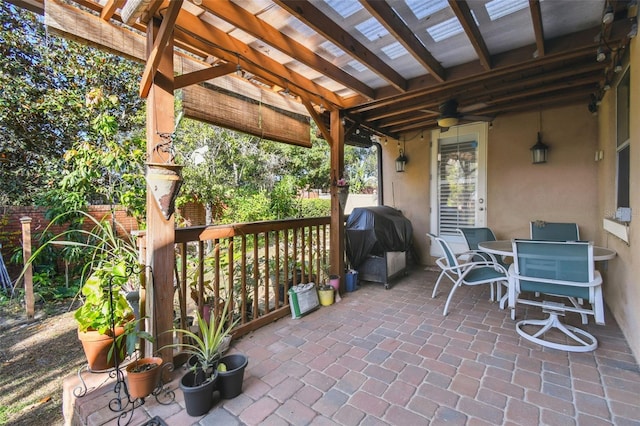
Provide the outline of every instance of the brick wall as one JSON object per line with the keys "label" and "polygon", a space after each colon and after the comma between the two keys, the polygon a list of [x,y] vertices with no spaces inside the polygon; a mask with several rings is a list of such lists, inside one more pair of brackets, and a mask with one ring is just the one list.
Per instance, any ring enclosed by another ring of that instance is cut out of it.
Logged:
{"label": "brick wall", "polygon": [[[2,245],[1,252],[4,262],[11,278],[14,279],[19,275],[22,266],[10,264],[9,261],[14,251],[22,246],[22,225],[20,219],[24,217],[31,217],[31,225],[32,243],[35,249],[36,241],[37,237],[48,227],[49,221],[45,218],[46,208],[31,206],[0,206],[0,244]],[[130,232],[139,228],[135,219],[127,214],[124,208],[120,207],[116,207],[116,221],[121,224],[126,232]],[[107,205],[89,206],[89,214],[99,220],[111,218],[111,206]],[[64,224],[60,226],[53,226],[48,230],[54,235],[63,231],[67,228]],[[90,221],[85,221],[87,231],[95,225]]]}

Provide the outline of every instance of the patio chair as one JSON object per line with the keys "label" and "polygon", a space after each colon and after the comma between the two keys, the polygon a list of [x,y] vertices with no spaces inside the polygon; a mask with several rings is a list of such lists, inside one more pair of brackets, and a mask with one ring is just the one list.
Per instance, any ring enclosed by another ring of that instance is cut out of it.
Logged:
{"label": "patio chair", "polygon": [[[493,261],[472,261],[464,263],[460,263],[458,259],[445,240],[431,233],[427,233],[427,236],[438,242],[443,252],[444,256],[436,260],[436,264],[441,268],[441,272],[437,280],[432,293],[432,298],[435,298],[439,286],[443,278],[447,278],[453,282],[453,284],[446,301],[442,315],[447,315],[450,302],[457,288],[463,285],[472,285],[489,284],[491,293],[490,300],[494,300],[494,283],[502,281],[507,282],[507,272],[505,268],[498,263]],[[480,255],[480,252],[469,251],[469,255]],[[501,288],[498,286],[498,299],[501,299]]]}
{"label": "patio chair", "polygon": [[[471,258],[474,261],[491,261],[499,263],[505,270],[508,270],[510,265],[505,262],[503,256],[497,256],[493,254],[485,252],[479,249],[478,244],[485,241],[496,241],[495,235],[491,229],[487,227],[469,227],[465,228],[458,228],[457,230],[464,238],[467,244],[469,250],[479,252]],[[505,292],[505,296],[500,298],[500,308],[503,309],[507,301],[507,293]],[[507,287],[506,282],[504,282],[505,290]]]}
{"label": "patio chair", "polygon": [[[587,323],[587,315],[594,315],[596,324],[604,324],[604,307],[601,288],[602,280],[599,272],[594,269],[593,246],[590,242],[570,242],[513,240],[514,263],[509,274],[509,305],[512,319],[515,319],[515,311],[517,304],[540,306],[549,316],[545,319],[525,319],[516,323],[516,332],[526,339],[546,347],[573,352],[584,352],[594,350],[597,346],[597,340],[593,335],[577,327],[564,324],[559,317],[564,316],[566,312],[575,312],[581,315],[583,324]],[[526,292],[539,293],[545,296],[559,296],[561,301],[529,299],[521,296]],[[591,307],[587,308],[578,302],[579,298],[590,302]],[[561,332],[560,340],[554,330]]]}
{"label": "patio chair", "polygon": [[579,229],[577,223],[561,223],[555,222],[533,221],[530,224],[530,236],[532,240],[563,241],[579,241]]}

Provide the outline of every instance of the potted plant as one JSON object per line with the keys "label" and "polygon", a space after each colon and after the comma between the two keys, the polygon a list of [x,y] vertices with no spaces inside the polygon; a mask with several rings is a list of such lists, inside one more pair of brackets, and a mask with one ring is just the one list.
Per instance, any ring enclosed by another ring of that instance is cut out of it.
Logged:
{"label": "potted plant", "polygon": [[[76,226],[54,236],[41,245],[32,255],[28,263],[34,262],[40,253],[46,251],[51,245],[78,249],[85,253],[80,279],[83,284],[80,293],[84,298],[84,303],[74,314],[78,327],[78,335],[86,355],[90,370],[98,371],[114,367],[116,357],[120,360],[124,359],[125,353],[124,348],[116,347],[115,355],[108,359],[108,353],[115,340],[125,332],[125,325],[134,319],[134,313],[124,294],[125,290],[137,286],[131,282],[137,280],[138,275],[134,273],[137,265],[137,249],[132,237],[123,232],[119,236],[116,231],[120,225],[114,221],[100,221],[84,211],[73,211],[58,215],[50,223],[49,227],[75,218]],[[93,228],[87,230],[81,226],[85,218],[94,224]]]}
{"label": "potted plant", "polygon": [[[161,357],[150,357],[140,358],[136,357],[126,368],[128,385],[127,388],[129,396],[135,399],[144,398],[153,392],[157,386],[163,361]],[[146,331],[140,330],[139,323],[142,319],[127,322],[124,327],[124,333],[119,336],[116,340],[116,345],[112,346],[108,356],[111,357],[115,348],[123,348],[127,356],[131,356],[135,353],[137,353],[138,343],[142,340],[153,342],[154,338]]]}
{"label": "potted plant", "polygon": [[334,298],[336,303],[341,301],[341,298],[339,292],[340,275],[331,274],[331,266],[327,261],[322,261],[321,266],[323,271],[324,277],[322,284],[330,286],[335,292],[335,296]]}
{"label": "potted plant", "polygon": [[328,284],[324,283],[319,285],[318,289],[319,301],[322,306],[329,306],[333,304],[334,300],[334,288]]}
{"label": "potted plant", "polygon": [[[134,313],[121,290],[123,280],[127,280],[126,267],[123,263],[113,265],[105,263],[94,271],[85,282],[81,290],[82,295],[86,298],[84,304],[74,312],[74,317],[78,323],[78,336],[82,344],[91,370],[104,370],[114,366],[116,356],[120,362],[125,356],[125,349],[123,345],[119,344],[129,323],[133,322]],[[111,347],[115,342],[115,350]],[[112,356],[108,356],[110,351]]]}
{"label": "potted plant", "polygon": [[179,348],[191,356],[188,362],[190,369],[180,380],[180,388],[184,394],[187,413],[192,416],[198,416],[208,412],[213,403],[213,392],[218,376],[217,366],[222,354],[222,349],[228,341],[231,331],[240,319],[229,322],[228,315],[231,298],[230,296],[224,304],[220,315],[211,315],[207,322],[200,313],[196,311],[196,322],[197,332],[187,329],[175,329],[175,332],[186,338],[183,342],[169,345],[165,347]]}

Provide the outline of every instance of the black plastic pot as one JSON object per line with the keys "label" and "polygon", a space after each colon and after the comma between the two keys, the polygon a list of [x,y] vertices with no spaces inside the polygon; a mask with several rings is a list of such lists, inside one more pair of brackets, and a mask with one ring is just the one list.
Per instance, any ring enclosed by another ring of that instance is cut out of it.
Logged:
{"label": "black plastic pot", "polygon": [[217,387],[220,393],[222,399],[231,399],[241,394],[244,375],[244,371],[248,363],[248,357],[242,354],[233,354],[222,357],[219,364],[225,364],[227,371],[218,371],[218,382]]}
{"label": "black plastic pot", "polygon": [[182,378],[180,382],[180,388],[184,395],[185,404],[188,415],[196,417],[206,414],[213,407],[213,393],[219,377],[217,371],[214,371],[212,378],[208,381],[199,385],[193,385],[199,382],[196,377],[194,371],[188,371]]}

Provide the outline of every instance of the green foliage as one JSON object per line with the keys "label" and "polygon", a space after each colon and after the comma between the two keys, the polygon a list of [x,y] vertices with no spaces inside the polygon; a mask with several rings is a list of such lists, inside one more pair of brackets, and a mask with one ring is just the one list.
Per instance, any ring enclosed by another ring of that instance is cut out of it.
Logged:
{"label": "green foliage", "polygon": [[277,219],[283,219],[293,217],[295,217],[297,212],[296,205],[296,199],[297,189],[294,178],[291,176],[284,176],[274,187],[273,191],[271,193],[270,210],[273,216]]}
{"label": "green foliage", "polygon": [[142,65],[120,57],[47,33],[40,16],[6,2],[0,2],[0,92],[0,131],[3,136],[0,140],[0,181],[4,182],[0,189],[0,204],[26,205],[31,204],[42,188],[56,182],[61,165],[60,160],[67,149],[81,141],[90,131],[95,114],[85,107],[85,94],[93,87],[107,87],[112,89],[121,102],[111,110],[111,117],[117,117],[118,128],[124,132],[144,128],[144,100],[139,97],[137,87]]}
{"label": "green foliage", "polygon": [[126,355],[131,356],[136,351],[139,340],[146,340],[153,343],[155,340],[151,334],[141,329],[139,324],[146,318],[142,318],[128,321],[123,324],[124,328],[124,333],[120,335],[116,338],[116,344],[112,345],[108,353],[108,359],[109,361],[113,355],[114,348],[123,348]]}
{"label": "green foliage", "polygon": [[[86,302],[74,314],[82,332],[91,329],[104,333],[110,329],[113,321],[118,325],[122,325],[132,316],[132,312],[121,290],[131,290],[137,275],[133,269],[137,264],[137,249],[132,238],[121,237],[116,234],[116,225],[106,221],[99,221],[85,212],[77,211],[64,213],[53,219],[45,233],[62,218],[68,216],[79,216],[92,222],[94,226],[88,231],[82,228],[70,228],[52,237],[41,245],[28,260],[28,264],[32,264],[53,246],[58,247],[81,249],[87,253],[86,263],[82,267],[81,282],[83,282],[81,292]],[[111,285],[114,302],[114,310],[110,313],[109,290]]]}
{"label": "green foliage", "polygon": [[267,192],[247,192],[238,193],[234,198],[230,199],[224,214],[220,221],[222,223],[240,223],[274,219],[270,211],[270,201],[267,196]]}
{"label": "green foliage", "polygon": [[331,208],[330,199],[311,198],[309,199],[303,199],[299,200],[299,216],[304,218],[313,217],[318,217],[329,216]]}
{"label": "green foliage", "polygon": [[118,132],[118,124],[113,115],[114,108],[119,104],[117,96],[104,94],[102,90],[95,88],[87,94],[86,105],[95,115],[91,127],[91,131],[84,140],[76,143],[64,155],[64,166],[57,174],[57,178],[50,177],[55,183],[50,190],[44,193],[39,201],[42,205],[49,206],[48,216],[56,216],[62,213],[83,210],[90,204],[100,203],[105,204],[123,204],[139,223],[144,223],[146,203],[145,193],[146,189],[143,166],[145,155],[145,141],[141,136],[125,137]]}
{"label": "green foliage", "polygon": [[[131,320],[133,313],[124,295],[120,290],[128,281],[127,266],[124,262],[114,264],[105,261],[91,274],[82,287],[82,294],[85,298],[84,304],[74,313],[74,317],[78,323],[80,331],[96,330],[101,334],[107,334],[111,329],[112,325],[122,325]],[[113,301],[113,309],[110,305],[109,285],[111,285]]]}
{"label": "green foliage", "polygon": [[175,332],[183,335],[186,339],[187,343],[181,343],[168,345],[160,349],[168,348],[179,348],[185,352],[194,356],[197,358],[197,364],[194,368],[201,367],[209,378],[221,357],[220,346],[227,337],[240,319],[227,323],[227,316],[231,299],[227,298],[219,318],[211,312],[208,322],[197,311],[196,318],[199,332],[195,333],[188,329],[175,329]]}

